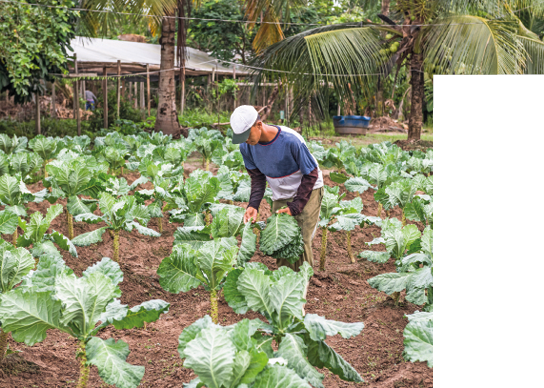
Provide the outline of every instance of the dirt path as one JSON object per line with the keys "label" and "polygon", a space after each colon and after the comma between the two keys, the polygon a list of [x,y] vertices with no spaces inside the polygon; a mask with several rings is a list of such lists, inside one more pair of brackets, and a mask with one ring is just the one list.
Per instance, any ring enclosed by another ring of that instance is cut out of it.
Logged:
{"label": "dirt path", "polygon": [[[357,370],[366,382],[359,384],[344,382],[325,369],[324,385],[328,388],[365,386],[370,387],[433,387],[433,371],[423,363],[405,362],[402,357],[403,345],[403,330],[407,322],[403,315],[413,313],[418,307],[409,303],[397,308],[388,296],[368,286],[367,279],[381,273],[395,271],[393,260],[383,265],[362,260],[355,264],[350,264],[346,252],[344,235],[340,232],[330,234],[327,252],[326,272],[319,272],[317,259],[307,298],[306,312],[319,314],[327,318],[348,322],[364,321],[365,327],[361,335],[345,340],[339,336],[331,337],[327,342]],[[117,330],[109,328],[100,333],[100,337],[121,339],[128,343],[131,351],[127,361],[133,364],[145,366],[146,370],[141,386],[159,388],[180,387],[195,377],[191,371],[183,367],[177,351],[177,338],[183,329],[209,312],[210,306],[207,293],[202,287],[177,295],[167,293],[160,287],[156,271],[162,259],[170,254],[173,242],[173,233],[179,225],[164,222],[164,233],[160,238],[154,238],[121,231],[120,236],[121,267],[125,275],[121,287],[123,294],[120,302],[132,306],[150,299],[162,299],[172,304],[170,310],[159,321],[147,325],[147,329]],[[8,375],[0,371],[0,387],[75,387],[78,377],[78,364],[75,359],[76,341],[64,334],[51,330],[44,342],[31,347],[10,340],[10,347],[19,351],[23,358],[36,364],[39,368],[29,369],[20,366],[19,373]],[[105,232],[102,244],[78,248],[79,257],[75,258],[67,253],[63,254],[64,260],[78,275],[89,266],[106,257],[112,257],[112,238]],[[379,227],[366,227],[352,232],[352,244],[355,254],[367,248],[363,244],[380,235]],[[262,318],[258,313],[251,313],[241,316],[234,313],[221,296],[219,304],[220,323],[224,325],[232,324],[244,318]],[[371,189],[362,195],[364,206],[363,214],[376,216],[377,207]],[[257,252],[252,260],[262,262],[272,269],[277,269],[276,261]],[[107,387],[99,379],[96,368],[92,368],[88,387]],[[51,224],[53,229],[67,233],[64,217],[60,216]],[[75,222],[74,229],[76,235],[99,227]],[[313,242],[314,258],[319,256],[321,232],[318,231]],[[30,204],[29,213],[39,210],[44,213],[50,204]],[[271,213],[267,203],[263,200],[261,213],[264,218]],[[31,192],[42,188],[40,183],[30,186]],[[151,220],[148,226],[157,230],[157,220]],[[392,210],[392,216],[400,216],[399,210]],[[137,176],[130,175],[127,180],[131,183]],[[353,199],[354,193],[348,193],[347,199]],[[327,177],[326,184],[334,185]],[[11,236],[1,236],[9,241]]]}

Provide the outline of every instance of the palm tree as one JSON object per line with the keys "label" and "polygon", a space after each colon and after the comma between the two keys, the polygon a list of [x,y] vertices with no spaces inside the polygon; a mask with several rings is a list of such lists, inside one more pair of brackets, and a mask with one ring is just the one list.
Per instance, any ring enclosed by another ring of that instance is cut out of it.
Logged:
{"label": "palm tree", "polygon": [[[281,78],[294,86],[301,106],[307,103],[308,97],[317,92],[322,105],[326,99],[330,90],[324,85],[331,85],[338,95],[358,94],[369,84],[375,84],[376,77],[385,75],[392,69],[392,65],[409,67],[410,74],[411,100],[408,140],[420,139],[423,119],[422,111],[425,91],[425,73],[431,81],[433,74],[544,74],[544,44],[535,33],[527,29],[517,14],[528,9],[541,20],[544,10],[544,3],[538,0],[398,0],[391,6],[391,19],[383,15],[378,16],[388,24],[379,24],[363,22],[325,26],[306,31],[273,44],[261,53],[252,63],[258,67],[268,69],[285,71],[285,73],[264,70],[257,72],[257,78],[264,76],[268,79]],[[265,2],[271,0],[254,0]],[[388,34],[384,39],[383,32]]]}

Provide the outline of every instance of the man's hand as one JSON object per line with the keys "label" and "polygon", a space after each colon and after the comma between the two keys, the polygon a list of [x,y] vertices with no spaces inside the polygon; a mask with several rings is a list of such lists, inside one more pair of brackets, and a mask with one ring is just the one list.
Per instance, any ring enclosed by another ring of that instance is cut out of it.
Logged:
{"label": "man's hand", "polygon": [[257,218],[257,209],[256,209],[252,207],[248,207],[244,215],[244,223],[246,223],[251,219],[252,219],[252,223],[255,223]]}
{"label": "man's hand", "polygon": [[279,214],[280,213],[286,213],[291,216],[292,216],[292,214],[289,208],[284,208],[286,209],[281,209],[275,212]]}

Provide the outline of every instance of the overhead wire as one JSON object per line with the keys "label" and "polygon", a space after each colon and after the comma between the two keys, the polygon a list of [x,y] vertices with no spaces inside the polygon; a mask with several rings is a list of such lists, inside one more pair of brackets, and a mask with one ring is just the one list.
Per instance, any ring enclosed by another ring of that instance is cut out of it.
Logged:
{"label": "overhead wire", "polygon": [[[51,5],[46,4],[30,3],[12,0],[0,0],[0,3],[11,3],[48,8],[62,9],[72,11],[80,12],[103,13],[111,13],[121,15],[146,17],[165,18],[189,20],[214,21],[221,22],[227,22],[249,24],[271,24],[280,25],[319,26],[329,26],[333,24],[311,23],[289,22],[284,22],[278,21],[274,22],[264,21],[251,21],[231,19],[209,18],[183,17],[177,16],[155,15],[140,13],[132,13],[109,10],[96,10],[81,8],[75,8]],[[396,24],[395,27],[423,27],[432,26],[455,25],[481,25],[481,23],[445,23],[431,24],[410,24],[406,25],[402,24]],[[379,28],[388,27],[388,25],[370,24],[363,24],[363,22],[354,22],[352,23],[346,23],[345,26],[364,26],[370,28]],[[526,8],[515,11],[513,12],[518,12],[531,7],[526,7]]]}

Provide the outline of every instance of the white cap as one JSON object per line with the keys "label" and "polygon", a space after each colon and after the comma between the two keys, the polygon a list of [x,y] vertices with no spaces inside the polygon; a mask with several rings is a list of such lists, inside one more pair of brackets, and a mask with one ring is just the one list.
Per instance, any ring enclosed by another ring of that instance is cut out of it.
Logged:
{"label": "white cap", "polygon": [[232,141],[235,144],[239,144],[244,142],[248,139],[250,132],[249,131],[258,118],[258,113],[254,107],[250,105],[244,105],[237,107],[231,115],[230,120],[230,125],[233,130],[234,134]]}

